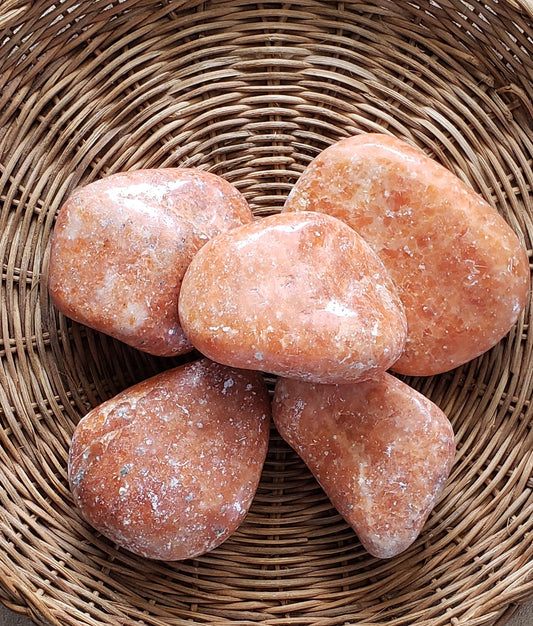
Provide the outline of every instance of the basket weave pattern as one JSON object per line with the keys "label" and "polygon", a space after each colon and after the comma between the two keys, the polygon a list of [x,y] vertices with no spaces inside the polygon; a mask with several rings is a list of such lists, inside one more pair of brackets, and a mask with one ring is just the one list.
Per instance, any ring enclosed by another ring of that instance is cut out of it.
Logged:
{"label": "basket weave pattern", "polygon": [[326,146],[345,136],[368,131],[388,132],[416,145],[460,176],[497,208],[531,251],[533,206],[533,9],[529,2],[443,0],[437,3],[296,0],[292,2],[110,0],[25,2],[9,0],[0,6],[0,249],[2,256],[0,333],[0,600],[41,624],[173,626],[184,623],[293,625],[485,625],[502,623],[514,604],[533,594],[533,434],[532,429],[533,337],[529,331],[530,304],[509,336],[484,356],[445,375],[408,381],[439,405],[451,419],[456,433],[457,458],[445,492],[416,543],[402,555],[384,562],[367,555],[303,464],[273,430],[268,458],[257,496],[243,526],[222,547],[194,561],[165,564],[139,559],[98,536],[75,511],[66,481],[68,447],[76,422],[90,409],[133,383],[179,362],[147,356],[58,315],[49,302],[46,281],[50,237],[56,212],[73,188],[121,170],[173,166],[202,167],[226,178],[244,194],[258,217],[276,212],[307,163]]}

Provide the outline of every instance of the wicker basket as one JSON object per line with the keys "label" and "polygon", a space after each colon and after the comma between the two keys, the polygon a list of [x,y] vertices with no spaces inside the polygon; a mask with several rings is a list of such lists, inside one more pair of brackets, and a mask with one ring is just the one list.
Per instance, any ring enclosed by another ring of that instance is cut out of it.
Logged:
{"label": "wicker basket", "polygon": [[86,411],[129,385],[178,362],[146,356],[60,316],[49,303],[46,280],[50,235],[58,208],[75,187],[117,171],[143,167],[190,166],[208,169],[228,179],[244,193],[258,217],[277,211],[305,166],[320,150],[341,137],[365,131],[389,132],[415,144],[466,180],[498,209],[531,250],[533,208],[533,6],[524,0],[354,1],[302,0],[252,3],[245,0],[42,0],[34,1],[2,0],[0,8],[0,172],[2,273],[0,323],[0,601],[41,624],[76,625],[264,624],[269,625],[483,625],[503,623],[517,605],[533,593],[533,433],[532,428],[533,336],[529,331],[529,305],[515,329],[489,353],[446,375],[409,381],[450,415],[457,437],[457,458],[447,488],[416,543],[402,555],[387,561],[370,557],[324,495],[304,465],[273,430],[268,459],[256,499],[242,528],[217,550],[194,561],[166,564],[144,560],[114,546],[84,523],[73,506],[66,480],[67,449],[75,424]]}

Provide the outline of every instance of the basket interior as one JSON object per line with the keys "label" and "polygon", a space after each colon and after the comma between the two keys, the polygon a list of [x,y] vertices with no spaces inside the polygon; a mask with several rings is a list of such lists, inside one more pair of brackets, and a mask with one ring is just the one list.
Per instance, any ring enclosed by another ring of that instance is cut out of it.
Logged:
{"label": "basket interior", "polygon": [[158,563],[135,557],[95,533],[75,511],[66,480],[67,449],[76,423],[88,410],[137,381],[185,360],[153,358],[64,318],[53,309],[46,290],[49,241],[57,211],[73,188],[119,171],[149,167],[195,166],[225,177],[244,194],[258,218],[278,211],[302,170],[322,149],[344,136],[371,131],[390,133],[414,144],[465,180],[502,214],[532,253],[533,22],[526,8],[505,2],[334,2],[311,0],[254,3],[242,1],[67,0],[41,3],[8,2],[0,11],[0,169],[2,282],[0,384],[0,600],[44,624],[147,624],[158,626],[186,623],[341,624],[494,624],[512,605],[533,593],[533,528],[532,337],[529,331],[530,303],[509,335],[485,355],[445,375],[406,380],[440,406],[450,418],[456,432],[457,458],[445,491],[414,546],[396,558],[381,561],[368,555],[299,459],[272,429],[270,449],[258,492],[246,521],[226,543],[203,557],[186,562]]}

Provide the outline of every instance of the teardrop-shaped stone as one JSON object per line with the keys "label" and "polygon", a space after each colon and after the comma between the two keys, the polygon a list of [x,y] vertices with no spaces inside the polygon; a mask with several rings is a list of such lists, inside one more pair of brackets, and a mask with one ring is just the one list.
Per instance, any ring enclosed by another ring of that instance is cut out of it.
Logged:
{"label": "teardrop-shaped stone", "polygon": [[70,448],[69,459],[69,480],[74,500],[82,514],[93,527],[122,547],[147,558],[169,561],[191,558],[212,550],[228,538],[242,523],[250,507],[259,482],[268,446],[271,405],[266,386],[259,373],[239,371],[202,359],[159,374],[120,393],[89,412],[77,425]]}
{"label": "teardrop-shaped stone", "polygon": [[386,372],[375,380],[348,385],[320,385],[278,378],[273,401],[273,418],[279,433],[306,463],[338,511],[355,531],[364,547],[375,556],[387,559],[405,550],[415,541],[440,495],[451,470],[455,452],[454,435],[451,424],[445,415],[434,403],[412,388]]}

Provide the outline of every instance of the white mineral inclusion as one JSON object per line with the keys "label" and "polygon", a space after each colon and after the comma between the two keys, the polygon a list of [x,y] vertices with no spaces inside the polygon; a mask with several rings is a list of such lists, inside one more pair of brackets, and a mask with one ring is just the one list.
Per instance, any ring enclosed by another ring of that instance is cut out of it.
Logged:
{"label": "white mineral inclusion", "polygon": [[133,209],[138,213],[164,223],[169,226],[173,226],[174,219],[166,215],[165,211],[161,211],[161,206],[164,206],[164,199],[169,193],[174,192],[186,185],[186,180],[176,180],[163,184],[143,183],[129,184],[125,187],[108,188],[106,192],[110,200],[118,205],[127,205],[129,209]]}
{"label": "white mineral inclusion", "polygon": [[358,317],[358,312],[348,307],[340,301],[333,299],[329,300],[324,309],[327,312],[339,317]]}
{"label": "white mineral inclusion", "polygon": [[79,238],[85,238],[87,234],[87,226],[86,221],[82,218],[80,213],[75,211],[68,211],[68,220],[67,222],[68,226],[65,230],[67,239],[71,241],[75,240]]}

